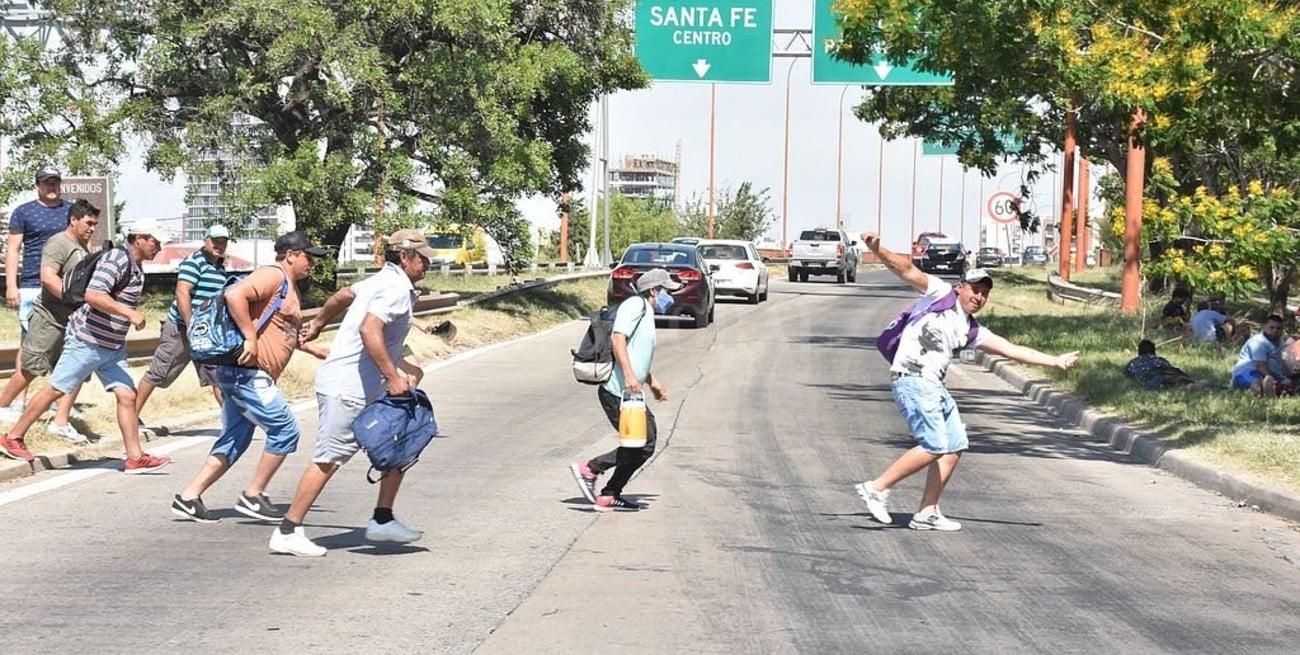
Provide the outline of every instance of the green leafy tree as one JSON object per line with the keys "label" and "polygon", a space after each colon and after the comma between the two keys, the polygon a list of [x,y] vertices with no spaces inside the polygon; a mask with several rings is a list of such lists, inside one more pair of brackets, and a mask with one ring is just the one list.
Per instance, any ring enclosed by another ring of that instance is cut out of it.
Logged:
{"label": "green leafy tree", "polygon": [[[753,191],[752,183],[744,182],[734,192],[729,188],[722,190],[715,204],[713,238],[758,241],[773,223],[775,215],[770,199],[770,189],[765,188],[757,192]],[[697,195],[687,202],[682,212],[680,229],[683,235],[704,237],[708,235],[707,201]]]}
{"label": "green leafy tree", "polygon": [[[678,217],[668,202],[655,199],[633,199],[618,193],[612,193],[610,204],[610,250],[615,259],[619,258],[629,244],[643,242],[666,242],[678,235]],[[572,262],[583,262],[586,253],[590,236],[590,214],[582,200],[573,200],[570,205],[569,234],[569,257]],[[601,252],[604,242],[604,229],[603,198],[598,198],[596,216],[596,251]],[[555,230],[549,233],[550,243],[546,246],[549,251],[558,252],[559,242],[559,231]]]}
{"label": "green leafy tree", "polygon": [[[264,0],[99,2],[91,0],[47,0],[71,45],[61,57],[82,75],[95,67],[105,93],[116,93],[115,114],[125,119],[120,128],[141,135],[147,144],[147,166],[168,177],[177,171],[208,172],[239,183],[229,199],[239,220],[274,204],[292,205],[300,227],[331,244],[339,244],[351,224],[372,226],[380,206],[400,222],[425,207],[441,222],[482,226],[501,244],[509,266],[519,266],[531,254],[527,228],[512,201],[524,195],[582,188],[578,177],[587,160],[587,107],[602,92],[643,87],[646,81],[631,51],[632,34],[623,18],[629,0],[463,0],[392,2],[369,0]],[[217,151],[233,156],[241,163],[229,168],[204,156]]]}

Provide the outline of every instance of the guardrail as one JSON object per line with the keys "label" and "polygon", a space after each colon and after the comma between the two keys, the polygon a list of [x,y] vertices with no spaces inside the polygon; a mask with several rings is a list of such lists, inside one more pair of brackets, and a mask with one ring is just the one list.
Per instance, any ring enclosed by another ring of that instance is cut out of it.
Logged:
{"label": "guardrail", "polygon": [[1121,298],[1120,294],[1096,289],[1091,289],[1074,285],[1055,273],[1049,273],[1047,284],[1047,292],[1049,299],[1062,304],[1069,302],[1079,302],[1094,305],[1110,305],[1119,306]]}

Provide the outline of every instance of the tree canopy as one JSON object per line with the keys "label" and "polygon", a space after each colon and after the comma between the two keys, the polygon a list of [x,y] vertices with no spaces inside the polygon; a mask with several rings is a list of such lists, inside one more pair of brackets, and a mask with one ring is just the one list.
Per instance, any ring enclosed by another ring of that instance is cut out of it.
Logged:
{"label": "tree canopy", "polygon": [[[239,181],[232,203],[239,219],[271,204],[291,204],[301,228],[337,245],[350,224],[400,223],[429,212],[440,221],[483,226],[503,247],[511,263],[528,252],[528,231],[512,202],[523,195],[579,190],[589,151],[581,138],[589,128],[587,108],[601,92],[643,87],[647,82],[631,51],[632,35],[623,18],[629,0],[583,0],[141,0],[129,3],[86,0],[45,0],[67,36],[64,47],[39,58],[60,62],[47,87],[64,86],[95,105],[94,122],[81,110],[82,134],[98,136],[109,161],[121,156],[120,139],[133,134],[145,142],[148,166],[169,178],[181,168]],[[63,120],[48,110],[37,125],[17,125],[13,133],[31,135],[17,158],[70,156],[63,131],[44,129]],[[6,55],[0,76],[5,89],[26,85],[39,73],[35,56],[11,61]],[[230,168],[209,156],[218,151],[242,163]],[[3,114],[12,117],[23,107],[7,101]]]}

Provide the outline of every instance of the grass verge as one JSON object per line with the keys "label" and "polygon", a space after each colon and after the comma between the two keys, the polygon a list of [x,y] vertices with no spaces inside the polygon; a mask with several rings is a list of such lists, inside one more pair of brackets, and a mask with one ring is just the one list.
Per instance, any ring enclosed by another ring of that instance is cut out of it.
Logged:
{"label": "grass verge", "polygon": [[[1229,374],[1236,359],[1236,349],[1185,342],[1157,325],[1164,296],[1143,298],[1141,310],[1134,316],[1121,315],[1118,308],[1055,303],[1047,299],[1045,288],[1046,270],[1026,268],[996,270],[997,287],[980,316],[981,322],[1012,341],[1053,353],[1081,350],[1080,362],[1074,371],[1067,373],[1035,368],[1035,375],[1052,378],[1058,387],[1162,440],[1166,445],[1223,468],[1251,477],[1263,484],[1300,493],[1300,397],[1265,399],[1228,389]],[[1209,386],[1201,390],[1169,389],[1148,392],[1124,376],[1121,369],[1136,353],[1136,343],[1146,337],[1160,345],[1157,353]],[[1120,269],[1112,267],[1073,278],[1075,284],[1108,288],[1118,277]]]}
{"label": "grass verge", "polygon": [[[428,317],[418,320],[453,320],[458,330],[456,341],[449,345],[437,337],[413,330],[406,342],[416,360],[427,363],[450,357],[462,351],[531,334],[576,318],[604,304],[607,278],[597,277],[559,283],[551,287],[511,295],[439,317]],[[209,390],[199,387],[196,376],[186,372],[169,388],[156,390],[143,411],[144,422],[151,424],[215,410],[217,406]],[[77,404],[83,415],[71,422],[82,432],[91,435],[119,435],[116,423],[114,398],[94,381],[83,388]],[[290,401],[312,397],[315,377],[321,361],[303,353],[296,353],[277,384]],[[69,446],[67,441],[47,434],[44,428],[48,414],[33,426],[26,439],[29,449],[36,453],[64,450]],[[509,277],[497,275],[495,280],[480,275],[474,279],[483,293],[509,283]],[[82,449],[85,455],[120,456],[120,453],[105,453],[92,443]],[[430,277],[421,286],[449,292],[441,283],[443,279]],[[138,380],[147,367],[131,367],[132,378]],[[31,386],[29,396],[46,385],[42,377]],[[322,344],[332,341],[335,332],[329,331],[321,336]]]}

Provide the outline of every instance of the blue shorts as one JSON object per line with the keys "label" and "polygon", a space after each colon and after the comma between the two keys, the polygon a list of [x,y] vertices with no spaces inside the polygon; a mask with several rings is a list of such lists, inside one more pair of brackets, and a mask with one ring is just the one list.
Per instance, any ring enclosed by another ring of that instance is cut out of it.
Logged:
{"label": "blue shorts", "polygon": [[19,292],[20,300],[18,308],[18,319],[22,334],[25,335],[28,330],[29,320],[32,313],[41,293],[41,287],[33,288],[19,288]]}
{"label": "blue shorts", "polygon": [[1258,370],[1252,369],[1244,372],[1234,374],[1231,381],[1231,386],[1233,389],[1244,390],[1251,389],[1254,382],[1260,380],[1264,377]]}
{"label": "blue shorts", "polygon": [[62,353],[50,376],[49,385],[65,394],[71,393],[85,380],[90,373],[95,373],[105,390],[111,391],[119,386],[134,390],[135,386],[126,364],[126,348],[111,349],[89,343],[71,335],[66,335]]}
{"label": "blue shorts", "polygon": [[968,449],[969,445],[965,428],[954,400],[944,386],[917,376],[906,376],[896,379],[891,385],[894,402],[901,412],[918,444],[926,452],[937,455],[959,452]]}
{"label": "blue shorts", "polygon": [[296,451],[300,436],[300,428],[285,398],[269,375],[262,370],[219,365],[216,372],[216,382],[223,395],[222,413],[223,427],[209,454],[225,456],[228,465],[233,465],[249,447],[255,427],[260,427],[266,432],[265,452],[275,455],[286,455]]}

